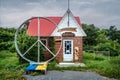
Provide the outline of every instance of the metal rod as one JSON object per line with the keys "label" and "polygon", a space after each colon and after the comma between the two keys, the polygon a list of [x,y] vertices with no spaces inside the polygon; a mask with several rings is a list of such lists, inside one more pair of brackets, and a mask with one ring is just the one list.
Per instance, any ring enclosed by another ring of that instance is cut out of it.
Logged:
{"label": "metal rod", "polygon": [[40,42],[50,53],[54,56],[56,55],[52,53],[54,52],[51,52],[40,40]]}
{"label": "metal rod", "polygon": [[69,12],[70,14],[69,5],[69,0],[68,1],[68,11],[67,9],[68,17],[68,28],[69,26]]}
{"label": "metal rod", "polygon": [[68,1],[68,10],[69,8],[69,0]]}
{"label": "metal rod", "polygon": [[38,16],[38,62],[40,62],[40,41],[39,43],[40,39],[40,18]]}
{"label": "metal rod", "polygon": [[68,11],[68,28],[69,26],[69,9]]}
{"label": "metal rod", "polygon": [[32,50],[33,46],[39,41],[37,41],[26,51],[23,55],[23,56],[27,54],[25,53],[28,53],[31,48]]}

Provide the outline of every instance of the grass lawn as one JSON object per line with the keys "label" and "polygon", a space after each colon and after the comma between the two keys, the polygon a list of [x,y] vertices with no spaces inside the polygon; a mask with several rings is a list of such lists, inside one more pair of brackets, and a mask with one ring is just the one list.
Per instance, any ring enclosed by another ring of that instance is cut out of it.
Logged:
{"label": "grass lawn", "polygon": [[[54,62],[54,61],[49,64],[48,66],[48,70],[62,70],[60,71],[67,70],[82,71],[90,71],[98,73],[105,76],[114,78],[119,79],[120,77],[120,56],[114,57],[106,57],[101,55],[97,55],[89,53],[84,52],[83,57],[83,63],[87,64],[86,65],[86,67],[67,67],[61,68],[56,66],[56,62]],[[16,53],[12,53],[8,51],[0,51],[0,79],[5,80],[25,80],[25,77],[24,79],[23,73],[25,72],[24,70],[27,66],[29,64],[19,64],[17,55]]]}
{"label": "grass lawn", "polygon": [[19,64],[17,54],[16,53],[12,53],[8,51],[0,51],[0,79],[5,80],[25,80],[24,75],[23,77],[24,70],[24,66],[25,68],[26,64]]}
{"label": "grass lawn", "polygon": [[115,57],[106,57],[102,55],[98,55],[89,53],[85,53],[84,51],[83,60],[84,64],[85,63],[87,68],[89,69],[87,70],[91,70],[96,72],[102,75],[115,78],[118,79],[120,79],[120,55]]}

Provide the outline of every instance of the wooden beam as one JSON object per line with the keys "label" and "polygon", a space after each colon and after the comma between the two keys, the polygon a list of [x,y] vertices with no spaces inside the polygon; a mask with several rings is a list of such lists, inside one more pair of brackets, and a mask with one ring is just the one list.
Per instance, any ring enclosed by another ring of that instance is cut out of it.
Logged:
{"label": "wooden beam", "polygon": [[63,28],[58,30],[58,32],[68,31],[73,32],[77,32],[76,28],[70,27],[66,27],[68,28]]}

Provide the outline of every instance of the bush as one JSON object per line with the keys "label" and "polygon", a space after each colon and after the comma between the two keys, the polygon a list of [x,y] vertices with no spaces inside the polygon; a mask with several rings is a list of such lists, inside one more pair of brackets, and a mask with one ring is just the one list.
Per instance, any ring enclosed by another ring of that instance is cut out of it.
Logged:
{"label": "bush", "polygon": [[0,79],[3,80],[25,80],[24,76],[23,75],[24,70],[25,66],[24,64],[19,65],[18,60],[16,53],[12,53],[8,51],[0,51]]}
{"label": "bush", "polygon": [[83,59],[94,60],[104,60],[105,57],[101,54],[97,54],[93,53],[83,52]]}
{"label": "bush", "polygon": [[[15,51],[14,42],[13,41],[9,41],[7,42],[1,42],[0,45],[0,47],[1,45],[0,50],[9,50],[13,52]],[[12,49],[12,47],[13,47],[13,48]]]}
{"label": "bush", "polygon": [[94,60],[95,56],[95,53],[93,53],[83,52],[83,59]]}
{"label": "bush", "polygon": [[54,38],[50,37],[48,42],[48,46],[49,46],[51,51],[54,53],[55,53],[55,43]]}
{"label": "bush", "polygon": [[86,51],[90,50],[94,50],[94,46],[91,46],[83,45],[83,50]]}
{"label": "bush", "polygon": [[94,50],[103,51],[110,51],[110,56],[118,56],[120,53],[120,45],[117,43],[113,41],[108,41],[108,42],[96,44],[98,45],[94,47]]}
{"label": "bush", "polygon": [[26,80],[22,74],[23,74],[24,70],[20,69],[22,70],[6,70],[4,69],[0,71],[0,76],[1,80]]}
{"label": "bush", "polygon": [[118,56],[119,54],[119,50],[111,48],[110,51],[110,56]]}
{"label": "bush", "polygon": [[91,72],[91,70],[96,72],[102,75],[114,78],[119,79],[120,79],[120,55],[115,57],[112,57],[108,58],[102,55],[95,55],[94,53],[95,57],[94,59],[93,57],[93,53],[92,55],[89,53],[84,52],[83,55],[83,61],[86,65],[87,68],[86,69],[90,70]]}
{"label": "bush", "polygon": [[48,64],[48,69],[51,70],[55,69],[56,67],[56,63],[57,62],[54,61],[50,62],[50,64]]}
{"label": "bush", "polygon": [[109,62],[110,62],[111,66],[109,67],[107,67],[109,68],[103,71],[108,75],[106,76],[109,76],[114,77],[118,79],[120,79],[120,56],[116,56],[118,57],[112,57]]}
{"label": "bush", "polygon": [[105,58],[102,54],[98,54],[95,56],[95,60],[104,60]]}

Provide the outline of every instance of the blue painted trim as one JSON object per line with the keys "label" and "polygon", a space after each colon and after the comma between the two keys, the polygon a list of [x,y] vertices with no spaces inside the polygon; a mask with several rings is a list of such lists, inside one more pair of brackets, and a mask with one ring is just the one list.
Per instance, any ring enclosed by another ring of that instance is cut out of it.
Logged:
{"label": "blue painted trim", "polygon": [[37,66],[37,64],[31,64],[24,70],[28,71],[35,70]]}

